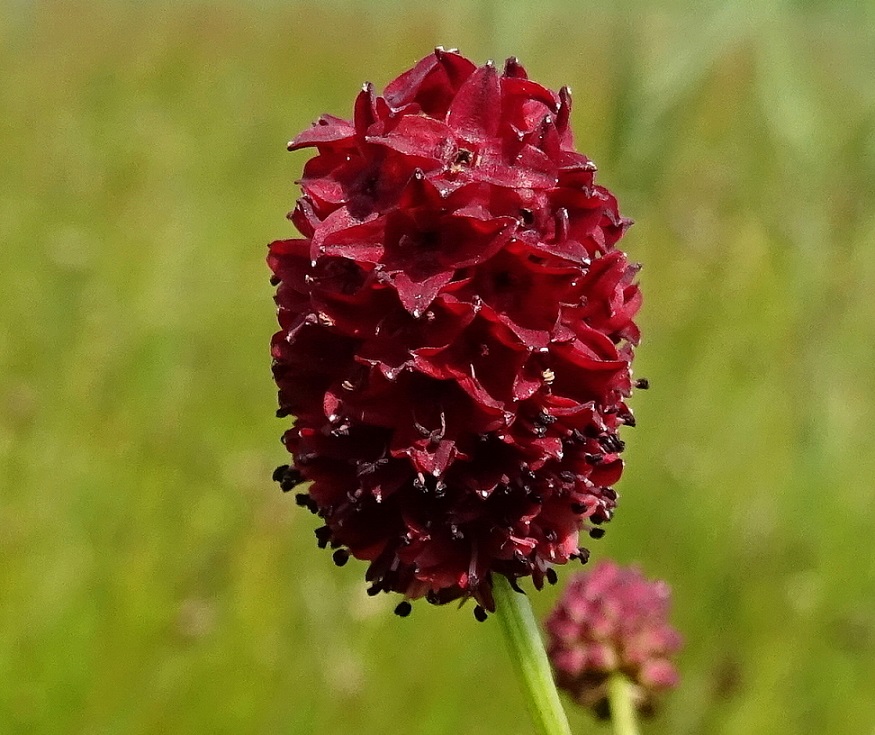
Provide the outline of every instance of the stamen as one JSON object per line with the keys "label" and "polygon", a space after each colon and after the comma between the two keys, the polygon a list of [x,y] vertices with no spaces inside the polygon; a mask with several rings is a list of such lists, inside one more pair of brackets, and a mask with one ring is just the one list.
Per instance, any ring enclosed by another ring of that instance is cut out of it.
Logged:
{"label": "stamen", "polygon": [[285,475],[289,468],[289,465],[281,465],[275,469],[272,475],[272,479],[276,482],[280,482]]}
{"label": "stamen", "polygon": [[350,552],[346,549],[337,549],[333,554],[333,560],[335,564],[339,567],[343,567],[348,561],[350,557]]}

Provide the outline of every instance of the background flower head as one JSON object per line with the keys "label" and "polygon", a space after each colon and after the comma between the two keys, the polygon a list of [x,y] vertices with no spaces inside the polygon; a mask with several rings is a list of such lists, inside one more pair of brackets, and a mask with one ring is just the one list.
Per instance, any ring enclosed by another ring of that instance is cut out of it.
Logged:
{"label": "background flower head", "polygon": [[671,659],[683,644],[680,635],[668,622],[671,593],[669,586],[663,581],[646,579],[637,567],[625,567],[605,559],[586,572],[579,572],[570,579],[561,598],[545,623],[548,640],[548,653],[554,668],[557,684],[568,692],[578,703],[591,708],[604,717],[607,713],[607,682],[610,675],[619,671],[633,683],[637,708],[644,714],[652,711],[657,693],[676,686],[679,675]]}

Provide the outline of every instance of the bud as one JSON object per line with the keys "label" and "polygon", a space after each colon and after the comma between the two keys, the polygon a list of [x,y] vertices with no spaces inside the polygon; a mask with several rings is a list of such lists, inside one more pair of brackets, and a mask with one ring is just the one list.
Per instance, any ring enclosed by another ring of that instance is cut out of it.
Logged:
{"label": "bud", "polygon": [[558,686],[567,691],[581,705],[592,708],[601,716],[607,715],[607,683],[611,673],[620,672],[632,682],[636,706],[643,715],[652,713],[657,693],[674,687],[678,681],[678,673],[670,658],[683,645],[679,633],[668,624],[671,588],[663,581],[648,581],[636,567],[623,567],[611,561],[602,561],[589,572],[578,573],[569,582],[564,593],[545,623],[548,640],[548,654],[554,669]]}

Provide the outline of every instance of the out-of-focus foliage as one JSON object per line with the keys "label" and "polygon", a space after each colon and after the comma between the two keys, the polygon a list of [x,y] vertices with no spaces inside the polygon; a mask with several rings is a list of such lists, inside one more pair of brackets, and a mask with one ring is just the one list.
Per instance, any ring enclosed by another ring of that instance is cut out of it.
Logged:
{"label": "out-of-focus foliage", "polygon": [[[366,598],[359,563],[336,570],[311,537],[315,521],[270,483],[270,471],[284,460],[266,347],[274,325],[264,245],[293,231],[282,215],[292,207],[304,154],[285,154],[284,142],[321,112],[349,115],[349,102],[365,77],[380,85],[438,44],[458,46],[473,59],[519,55],[537,80],[574,88],[576,138],[636,224],[623,244],[643,264],[645,338],[635,368],[654,388],[634,398],[639,427],[630,432],[620,511],[593,553],[634,561],[675,587],[675,622],[689,641],[680,661],[684,680],[648,733],[870,733],[875,726],[875,486],[875,81],[875,16],[869,3],[565,2],[475,4],[446,0],[429,11],[414,3],[144,3],[8,2],[0,16],[0,418],[0,730],[4,733],[359,733],[530,733],[495,625],[476,623],[469,611],[417,605],[410,619],[396,619],[390,597]],[[586,713],[571,713],[576,732],[597,731]],[[546,611],[558,592],[535,595],[537,610]]]}

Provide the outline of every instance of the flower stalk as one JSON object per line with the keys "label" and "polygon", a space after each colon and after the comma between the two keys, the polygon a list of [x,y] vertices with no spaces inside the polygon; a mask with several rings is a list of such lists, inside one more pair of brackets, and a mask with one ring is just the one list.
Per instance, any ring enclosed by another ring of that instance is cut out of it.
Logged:
{"label": "flower stalk", "polygon": [[570,729],[555,686],[545,649],[527,596],[514,591],[505,575],[493,574],[493,591],[496,608],[496,616],[499,620],[512,662],[523,689],[523,694],[539,735],[570,735]]}
{"label": "flower stalk", "polygon": [[633,686],[623,673],[615,672],[610,677],[608,681],[608,695],[611,719],[615,735],[639,735],[639,730],[637,726],[635,711],[635,705],[633,701]]}

